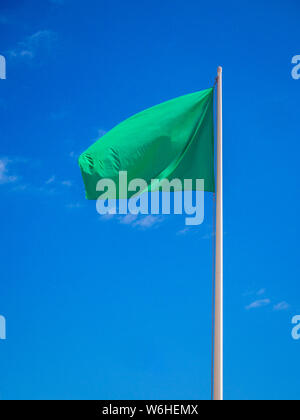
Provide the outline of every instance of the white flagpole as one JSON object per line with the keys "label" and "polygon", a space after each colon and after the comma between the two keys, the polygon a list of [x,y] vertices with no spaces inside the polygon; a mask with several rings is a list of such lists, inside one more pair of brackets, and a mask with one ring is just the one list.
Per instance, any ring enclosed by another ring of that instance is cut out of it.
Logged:
{"label": "white flagpole", "polygon": [[223,400],[223,147],[222,94],[222,67],[218,67],[217,110],[217,196],[216,219],[216,245],[215,298],[215,314],[214,337],[214,400]]}

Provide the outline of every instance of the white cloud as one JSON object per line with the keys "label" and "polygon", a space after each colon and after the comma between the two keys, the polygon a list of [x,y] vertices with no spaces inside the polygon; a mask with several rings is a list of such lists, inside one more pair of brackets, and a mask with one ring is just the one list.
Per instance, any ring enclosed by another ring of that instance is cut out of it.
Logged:
{"label": "white cloud", "polygon": [[262,288],[263,289],[258,290],[256,294],[258,295],[256,296],[261,296],[265,294],[266,293],[266,289]]}
{"label": "white cloud", "polygon": [[100,220],[103,221],[117,220],[120,224],[131,226],[131,227],[136,228],[142,229],[144,230],[158,227],[164,220],[165,219],[161,216],[155,215],[156,216],[151,215],[143,216],[138,215],[128,214],[124,216],[120,216],[113,214],[107,214],[101,216]]}
{"label": "white cloud", "polygon": [[0,159],[0,184],[6,184],[15,182],[17,179],[17,177],[13,175],[10,175],[8,170],[8,166],[10,162],[8,159],[4,158],[5,159]]}
{"label": "white cloud", "polygon": [[47,30],[41,30],[28,37],[23,41],[18,43],[17,47],[14,49],[9,51],[10,57],[18,58],[22,58],[33,59],[40,51],[45,49],[49,50],[53,43],[56,37],[55,33],[51,31]]}
{"label": "white cloud", "polygon": [[289,309],[290,305],[286,302],[284,301],[279,303],[273,306],[275,307],[273,309],[276,311],[283,311]]}
{"label": "white cloud", "polygon": [[260,288],[262,289],[256,290],[254,289],[245,291],[242,296],[244,297],[255,296],[253,295],[260,296],[261,296],[265,294],[267,290],[264,288]]}
{"label": "white cloud", "polygon": [[191,229],[186,227],[186,228],[183,229],[177,232],[178,237],[179,236],[182,236],[187,235],[190,231]]}
{"label": "white cloud", "polygon": [[147,229],[151,228],[156,227],[161,223],[163,222],[163,217],[157,216],[149,215],[147,216],[142,218],[138,218],[133,224],[134,227],[139,227],[143,229]]}
{"label": "white cloud", "polygon": [[126,216],[122,217],[119,218],[120,225],[121,224],[130,225],[135,223],[137,219],[137,215],[127,214]]}
{"label": "white cloud", "polygon": [[53,175],[53,176],[49,178],[46,182],[46,186],[47,185],[51,184],[55,182],[56,177]]}
{"label": "white cloud", "polygon": [[[56,176],[54,175],[50,177],[45,183],[46,185],[50,185],[56,183],[56,184],[60,182],[57,182],[56,181]],[[67,187],[71,187],[73,185],[72,181],[68,180],[64,180],[59,183],[63,186]]]}
{"label": "white cloud", "polygon": [[28,191],[30,189],[30,185],[26,184],[19,184],[15,186],[14,185],[13,191],[21,192]]}
{"label": "white cloud", "polygon": [[68,187],[72,187],[73,183],[72,185],[72,181],[68,180],[65,180],[60,183],[64,186]]}
{"label": "white cloud", "polygon": [[255,301],[249,305],[247,307],[246,305],[246,310],[256,309],[259,308],[267,306],[271,303],[270,299],[262,299],[264,300],[259,300]]}
{"label": "white cloud", "polygon": [[100,218],[101,221],[105,221],[104,222],[113,220],[116,216],[115,214],[104,214],[106,215],[101,215]]}
{"label": "white cloud", "polygon": [[[0,160],[0,185],[7,184],[13,184],[11,187],[11,191],[18,192],[23,192],[35,194],[43,194],[52,195],[56,193],[58,194],[63,191],[63,189],[72,187],[73,184],[71,180],[59,180],[55,174],[40,183],[36,182],[36,176],[29,177],[28,169],[25,176],[17,176],[13,173],[11,168],[17,167],[18,169],[20,164],[25,164],[29,167],[31,166],[35,167],[36,162],[20,157],[2,157]],[[79,207],[75,204],[69,207]]]}

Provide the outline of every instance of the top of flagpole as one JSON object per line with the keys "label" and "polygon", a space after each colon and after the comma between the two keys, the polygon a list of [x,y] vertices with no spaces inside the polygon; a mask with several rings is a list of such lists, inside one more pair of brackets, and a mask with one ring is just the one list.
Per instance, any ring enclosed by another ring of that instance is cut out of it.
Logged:
{"label": "top of flagpole", "polygon": [[223,69],[220,65],[218,68],[218,75],[222,74]]}

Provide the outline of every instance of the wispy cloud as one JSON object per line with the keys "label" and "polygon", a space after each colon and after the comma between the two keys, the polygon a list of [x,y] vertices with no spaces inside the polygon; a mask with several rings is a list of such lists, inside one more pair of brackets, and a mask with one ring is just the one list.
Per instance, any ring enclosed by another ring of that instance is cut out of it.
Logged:
{"label": "wispy cloud", "polygon": [[68,180],[58,181],[56,176],[54,175],[53,175],[44,183],[47,185],[56,184],[56,186],[60,186],[59,185],[66,187],[72,187],[73,184],[71,180]]}
{"label": "wispy cloud", "polygon": [[281,311],[288,310],[290,306],[286,301],[284,301],[279,303],[275,305],[274,305],[273,309],[276,311]]}
{"label": "wispy cloud", "polygon": [[[137,215],[127,214],[127,215],[122,217],[122,216],[118,219],[121,225],[122,224],[129,225],[133,225],[136,221],[138,216]],[[113,215],[107,215],[111,217]]]}
{"label": "wispy cloud", "polygon": [[[36,169],[38,162],[24,157],[11,156],[9,157],[0,157],[0,185],[11,184],[8,189],[12,192],[32,194],[45,195],[65,194],[66,188],[71,188],[74,183],[70,180],[59,179],[59,177],[54,174],[39,181],[38,182],[39,177],[37,176]],[[70,207],[79,207],[77,205],[70,205]],[[22,167],[26,164],[26,168]]]}
{"label": "wispy cloud", "polygon": [[149,215],[145,216],[128,214],[124,216],[120,216],[112,214],[107,214],[100,217],[100,221],[106,221],[117,220],[119,224],[127,225],[134,228],[138,228],[142,230],[157,228],[164,220],[163,216],[155,215]]}
{"label": "wispy cloud", "polygon": [[8,169],[8,167],[11,161],[10,160],[6,158],[2,158],[1,160],[0,158],[0,184],[7,184],[15,182],[17,180],[17,176],[13,175],[11,175]]}
{"label": "wispy cloud", "polygon": [[56,38],[56,34],[54,32],[47,30],[41,30],[29,36],[23,41],[19,42],[16,48],[9,51],[10,56],[15,58],[34,59],[38,53],[42,50],[48,50],[52,47],[53,42]]}
{"label": "wispy cloud", "polygon": [[[256,291],[255,290],[249,291],[243,294],[244,297],[248,297],[253,296],[261,297],[259,300],[256,300],[249,305],[244,308],[247,310],[256,309],[258,308],[265,307],[271,304],[271,299],[267,298],[266,299],[262,299],[262,296],[266,294],[267,290],[266,288],[262,288]],[[287,310],[291,307],[290,306],[285,300],[274,305],[273,308],[274,311],[283,311]]]}
{"label": "wispy cloud", "polygon": [[138,218],[133,224],[134,227],[138,227],[143,229],[147,229],[156,227],[162,223],[164,219],[163,217],[159,216],[148,215],[148,216],[142,218]]}
{"label": "wispy cloud", "polygon": [[260,288],[262,289],[256,290],[254,289],[245,291],[243,294],[243,297],[256,296],[254,295],[258,296],[261,296],[265,294],[267,290],[264,288]]}
{"label": "wispy cloud", "polygon": [[248,310],[255,309],[268,306],[271,302],[271,300],[269,299],[262,299],[264,300],[259,300],[255,301],[249,305],[244,309]]}
{"label": "wispy cloud", "polygon": [[62,185],[68,187],[72,187],[73,184],[72,181],[68,180],[65,180],[61,182]]}
{"label": "wispy cloud", "polygon": [[266,289],[265,288],[261,288],[263,289],[258,290],[256,294],[258,295],[256,296],[261,296],[265,294],[266,293]]}
{"label": "wispy cloud", "polygon": [[54,175],[50,177],[45,183],[47,185],[49,185],[55,182],[56,177]]}
{"label": "wispy cloud", "polygon": [[45,195],[53,195],[57,192],[55,188],[46,185],[42,186],[35,185],[31,183],[16,183],[12,189],[13,192],[20,192],[32,194]]}
{"label": "wispy cloud", "polygon": [[182,236],[187,235],[190,231],[191,229],[187,227],[185,228],[180,230],[175,234],[178,236]]}

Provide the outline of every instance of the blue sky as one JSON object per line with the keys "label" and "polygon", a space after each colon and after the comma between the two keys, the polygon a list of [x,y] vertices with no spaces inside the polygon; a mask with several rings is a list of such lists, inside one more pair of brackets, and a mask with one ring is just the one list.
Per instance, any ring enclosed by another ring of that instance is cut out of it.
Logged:
{"label": "blue sky", "polygon": [[205,2],[201,0],[126,1],[78,0],[1,1],[0,12],[0,53],[7,58],[7,80],[0,80],[1,145],[0,154],[1,277],[0,312],[7,319],[7,341],[0,341],[0,399],[210,399],[210,342],[211,338],[212,196],[206,193],[204,225],[186,230],[182,216],[130,219],[100,218],[95,209],[95,203],[86,201],[76,158],[99,136],[130,115],[168,99],[209,87],[213,84],[218,64],[224,67],[224,164],[225,268],[225,399],[299,399],[299,360],[300,342],[291,339],[291,317],[300,313],[299,294],[299,205],[298,190],[300,81],[291,78],[292,57],[299,53],[299,2],[295,0]]}

